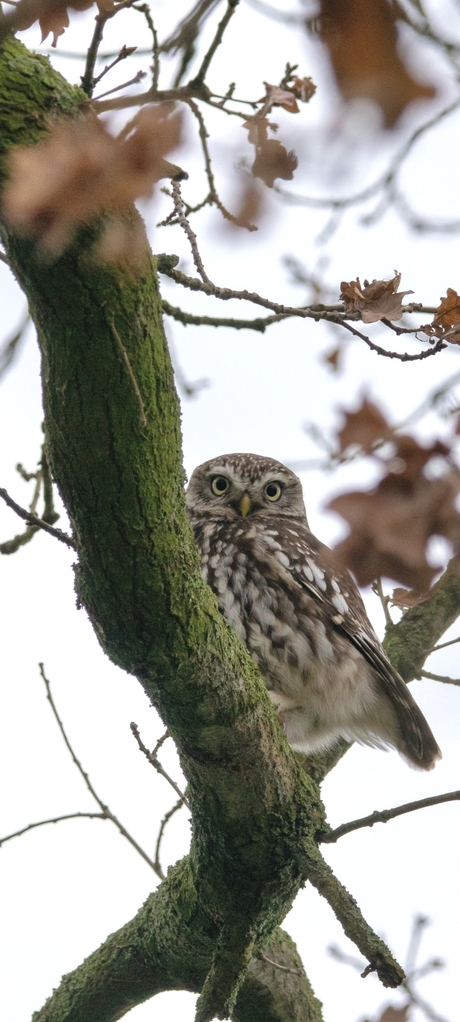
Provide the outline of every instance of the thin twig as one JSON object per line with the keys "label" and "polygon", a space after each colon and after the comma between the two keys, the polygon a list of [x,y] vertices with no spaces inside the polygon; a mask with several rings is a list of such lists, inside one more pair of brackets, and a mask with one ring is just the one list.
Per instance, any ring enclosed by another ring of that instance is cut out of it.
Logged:
{"label": "thin twig", "polygon": [[140,422],[142,427],[146,428],[148,424],[142,397],[137,381],[130,363],[128,355],[115,326],[113,319],[110,319],[109,322],[115,339],[120,352],[122,356],[136,396],[139,404],[140,412]]}
{"label": "thin twig", "polygon": [[[171,260],[175,257],[167,257],[158,261],[159,272],[164,273],[176,282],[193,291],[200,291],[208,295],[216,297],[224,301],[235,299],[247,301],[286,316],[325,321],[337,324],[365,342],[371,350],[385,357],[397,359],[403,362],[408,362],[425,359],[438,353],[446,346],[441,340],[435,345],[417,354],[402,353],[389,351],[372,342],[369,337],[357,329],[339,312],[325,312],[317,307],[296,307],[286,306],[269,300],[255,293],[244,290],[239,291],[214,285],[206,276],[201,280],[191,277],[171,266]],[[182,215],[189,231],[192,231],[184,215]],[[177,187],[177,181],[171,184]]]}
{"label": "thin twig", "polygon": [[40,462],[43,487],[44,508],[41,520],[52,526],[60,517],[59,513],[55,510],[54,503],[54,497],[51,473],[46,455],[45,444],[42,447],[41,461]]}
{"label": "thin twig", "polygon": [[43,530],[69,547],[76,550],[76,545],[73,539],[61,530],[55,528],[44,521],[35,514],[25,510],[12,499],[4,488],[0,488],[0,496],[11,509],[21,518],[31,526]]}
{"label": "thin twig", "polygon": [[158,87],[160,69],[159,50],[158,37],[148,3],[133,5],[133,9],[143,14],[147,22],[150,31],[152,35],[152,56],[153,60],[152,67],[152,89],[156,90]]}
{"label": "thin twig", "polygon": [[197,75],[193,80],[193,86],[196,87],[203,84],[211,62],[218,47],[222,41],[223,35],[238,5],[239,0],[228,0],[227,9],[217,28],[216,33],[207,52],[204,57],[200,68]]}
{"label": "thin twig", "polygon": [[453,644],[460,642],[460,637],[448,641],[437,645],[432,648],[432,649],[427,652],[431,654],[431,653],[447,647]]}
{"label": "thin twig", "polygon": [[[224,218],[238,226],[244,227],[251,232],[257,230],[256,225],[252,224],[248,221],[237,217],[230,213],[221,201],[217,191],[207,142],[208,134],[203,116],[197,104],[192,98],[188,98],[187,103],[198,122],[198,130],[203,152],[205,166],[205,170],[209,187],[209,196],[199,205],[198,209],[207,204],[215,204],[222,214]],[[192,211],[189,207],[186,215]]]}
{"label": "thin twig", "polygon": [[175,211],[180,224],[189,241],[195,266],[202,279],[203,282],[213,288],[215,288],[210,279],[207,275],[198,249],[197,238],[188,221],[185,214],[179,181],[171,180],[171,186]]}
{"label": "thin twig", "polygon": [[139,70],[134,77],[127,81],[99,95],[96,99],[100,99],[104,97],[112,94],[126,88],[131,85],[136,84],[140,81],[147,76],[147,73],[141,70]]}
{"label": "thin twig", "polygon": [[420,672],[420,676],[428,679],[437,681],[442,683],[456,686],[460,686],[460,679],[454,679],[449,676],[444,676],[421,670]]}
{"label": "thin twig", "polygon": [[448,1022],[445,1017],[438,1015],[432,1007],[423,999],[419,995],[414,993],[408,981],[406,980],[402,984],[408,996],[410,1003],[421,1010],[430,1021],[431,1022]]}
{"label": "thin twig", "polygon": [[406,953],[405,970],[408,977],[412,977],[420,949],[420,945],[424,929],[429,925],[429,919],[424,915],[418,914],[413,919],[408,948]]}
{"label": "thin twig", "polygon": [[59,715],[51,693],[50,683],[45,674],[43,662],[39,666],[40,673],[46,687],[47,697],[56,721],[66,746],[74,763],[82,777],[90,793],[99,806],[103,814],[114,823],[119,831],[154,871],[158,875],[159,875],[154,862],[152,860],[103,801],[96,792],[90,779],[76,755],[71,745],[62,722]]}
{"label": "thin twig", "polygon": [[269,958],[261,952],[256,957],[264,961],[273,967],[282,971],[285,972],[296,975],[304,975],[303,970],[284,966],[280,964],[275,962]]}
{"label": "thin twig", "polygon": [[123,0],[114,7],[114,9],[100,12],[95,19],[95,27],[92,39],[87,54],[84,73],[81,79],[81,87],[90,99],[95,86],[94,71],[99,47],[102,40],[104,28],[107,21],[114,17],[121,10],[131,7],[134,0]]}
{"label": "thin twig", "polygon": [[198,316],[185,311],[178,307],[169,305],[171,304],[163,299],[162,304],[163,312],[167,315],[186,325],[196,325],[200,326],[204,325],[216,327],[227,327],[238,330],[243,329],[250,329],[264,334],[267,327],[272,324],[289,318],[288,314],[276,314],[263,318],[247,319],[241,319],[220,317]]}
{"label": "thin twig", "polygon": [[166,826],[174,814],[185,804],[183,798],[180,798],[175,804],[164,816],[161,822],[156,844],[155,853],[155,865],[159,874],[164,878],[164,874],[161,866],[160,857],[160,852],[161,844]]}
{"label": "thin twig", "polygon": [[377,577],[372,587],[373,592],[378,596],[384,613],[386,625],[388,626],[394,623],[393,622],[388,605],[390,597],[384,595],[381,578]]}
{"label": "thin twig", "polygon": [[320,842],[333,843],[343,836],[347,834],[366,827],[371,827],[376,823],[385,823],[392,819],[417,810],[448,802],[460,800],[460,790],[458,790],[419,800],[386,810],[379,811],[375,811],[368,816],[343,824],[336,828],[324,834],[320,835]]}
{"label": "thin twig", "polygon": [[132,55],[137,50],[137,46],[128,47],[124,43],[121,49],[115,58],[110,64],[106,65],[97,77],[93,79],[93,87],[97,85],[107,73],[115,67],[118,63]]}
{"label": "thin twig", "polygon": [[98,49],[102,40],[104,28],[109,15],[107,12],[100,12],[95,19],[95,26],[92,39],[89,47],[87,53],[84,73],[81,77],[81,87],[90,99],[95,86],[94,71],[97,58]]}
{"label": "thin twig", "polygon": [[18,352],[20,343],[23,338],[30,319],[28,311],[23,318],[19,326],[12,335],[5,340],[0,351],[0,379],[4,375],[6,371],[11,365],[14,358]]}
{"label": "thin twig", "polygon": [[165,778],[189,810],[191,808],[185,795],[180,789],[174,780],[165,771],[157,757],[157,752],[161,744],[168,736],[168,731],[163,737],[151,753],[141,739],[138,727],[135,722],[131,722],[130,727],[140,749],[154,768]]}
{"label": "thin twig", "polygon": [[176,52],[181,49],[187,48],[189,44],[195,40],[199,32],[202,23],[220,0],[199,0],[192,9],[174,30],[172,34],[160,45],[160,52]]}
{"label": "thin twig", "polygon": [[0,847],[7,842],[14,838],[18,837],[31,830],[40,827],[50,824],[55,824],[70,819],[83,818],[100,819],[105,820],[110,818],[106,813],[76,812],[77,813],[68,814],[32,823],[15,832],[12,833],[0,839]]}
{"label": "thin twig", "polygon": [[394,157],[386,171],[370,185],[350,196],[339,198],[322,198],[302,196],[287,192],[280,186],[274,186],[273,190],[279,194],[289,203],[295,205],[303,205],[314,208],[321,208],[344,209],[350,206],[359,204],[376,195],[379,191],[392,183],[400,167],[415,144],[425,133],[438,124],[446,117],[455,112],[460,105],[460,99],[457,99],[416,129]]}

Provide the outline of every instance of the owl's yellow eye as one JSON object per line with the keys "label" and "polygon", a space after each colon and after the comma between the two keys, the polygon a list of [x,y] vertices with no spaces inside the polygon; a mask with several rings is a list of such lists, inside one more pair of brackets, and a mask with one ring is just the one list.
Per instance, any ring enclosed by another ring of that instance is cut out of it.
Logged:
{"label": "owl's yellow eye", "polygon": [[270,482],[265,486],[264,490],[265,494],[269,501],[274,502],[278,501],[280,499],[282,492],[282,487],[280,483],[276,482]]}
{"label": "owl's yellow eye", "polygon": [[230,484],[228,479],[222,476],[217,476],[212,479],[211,484],[211,489],[213,493],[217,496],[223,495],[228,489]]}

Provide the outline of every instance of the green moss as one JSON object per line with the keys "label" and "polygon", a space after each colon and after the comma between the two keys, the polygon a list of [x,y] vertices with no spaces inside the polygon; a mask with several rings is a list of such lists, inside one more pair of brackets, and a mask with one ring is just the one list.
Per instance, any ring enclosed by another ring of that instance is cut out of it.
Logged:
{"label": "green moss", "polygon": [[[3,226],[3,237],[13,269],[28,298],[41,346],[47,457],[70,517],[78,550],[76,587],[104,651],[121,668],[136,675],[175,738],[185,773],[193,816],[193,837],[190,856],[176,867],[138,914],[62,983],[36,1018],[37,1022],[111,1022],[160,989],[201,989],[205,983],[205,1002],[220,1011],[232,1004],[253,955],[269,938],[310,873],[320,876],[313,835],[323,826],[324,813],[315,783],[303,774],[282,733],[264,687],[249,656],[220,616],[214,597],[201,579],[197,552],[185,511],[178,402],[161,317],[161,304],[153,259],[137,276],[95,263],[90,250],[101,223],[84,227],[61,258],[45,264],[31,241],[16,238]],[[64,81],[43,58],[31,55],[11,39],[0,50],[0,108],[3,154],[14,144],[29,144],[45,134],[50,112],[77,113],[82,94]],[[308,1022],[318,1022],[318,1011],[301,976],[297,985]],[[287,1022],[290,999],[279,994],[276,1019]]]}

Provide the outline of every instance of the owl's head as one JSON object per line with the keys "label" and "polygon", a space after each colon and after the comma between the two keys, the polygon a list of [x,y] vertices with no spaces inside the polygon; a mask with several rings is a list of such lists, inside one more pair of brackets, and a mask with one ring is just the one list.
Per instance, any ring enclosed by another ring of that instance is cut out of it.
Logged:
{"label": "owl's head", "polygon": [[193,518],[226,519],[250,518],[271,515],[305,521],[305,511],[300,480],[287,467],[275,460],[252,454],[234,453],[218,457],[204,463],[194,470],[187,490],[186,501],[189,512]]}

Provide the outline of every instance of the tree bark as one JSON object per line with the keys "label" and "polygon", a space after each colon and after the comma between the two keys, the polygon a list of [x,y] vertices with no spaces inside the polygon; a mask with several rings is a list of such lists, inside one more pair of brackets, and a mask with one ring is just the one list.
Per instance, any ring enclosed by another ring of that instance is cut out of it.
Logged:
{"label": "tree bark", "polygon": [[[305,773],[286,742],[254,663],[219,614],[214,596],[201,579],[197,553],[185,512],[178,404],[164,332],[154,259],[136,277],[116,267],[97,265],[91,250],[99,229],[97,224],[85,227],[62,257],[50,264],[41,261],[32,242],[1,231],[14,274],[27,294],[41,349],[47,457],[71,520],[78,551],[76,586],[79,602],[86,608],[101,645],[113,662],[137,677],[175,739],[188,785],[193,821],[192,849],[132,920],[65,979],[35,1018],[37,1022],[111,1022],[161,989],[201,990],[196,1022],[231,1016],[237,1022],[257,1020],[320,1022],[321,1012],[288,936],[277,930],[300,886],[309,878],[329,901],[345,929],[387,986],[400,984],[404,974],[322,858],[314,839],[324,826],[324,812],[315,781]],[[7,40],[0,51],[0,158],[14,144],[33,144],[46,133],[50,112],[76,115],[85,97],[65,82],[41,56],[29,54],[17,41]],[[266,958],[291,970],[276,969]]]}

